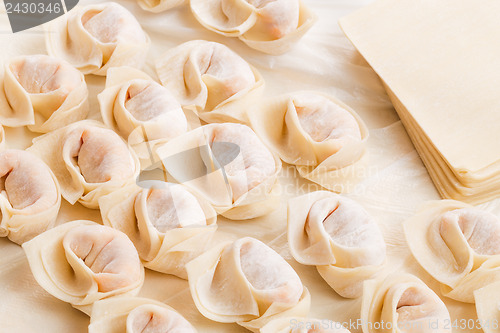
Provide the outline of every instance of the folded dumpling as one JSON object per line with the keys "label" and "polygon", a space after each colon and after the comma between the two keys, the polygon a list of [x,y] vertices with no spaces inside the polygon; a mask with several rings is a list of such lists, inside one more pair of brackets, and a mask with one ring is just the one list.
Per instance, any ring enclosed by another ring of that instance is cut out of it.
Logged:
{"label": "folded dumpling", "polygon": [[141,8],[147,11],[149,11],[155,13],[161,12],[181,5],[187,2],[185,1],[187,0],[138,0],[138,3]]}
{"label": "folded dumpling", "polygon": [[498,281],[475,291],[474,293],[476,309],[478,317],[478,322],[485,333],[500,333],[500,281]]}
{"label": "folded dumpling", "polygon": [[171,307],[163,303],[150,299],[135,297],[122,297],[105,299],[95,302],[91,312],[90,324],[88,328],[88,333],[121,333],[125,332],[130,333],[197,333],[196,329],[181,315]]}
{"label": "folded dumpling", "polygon": [[419,279],[411,274],[395,273],[385,279],[365,281],[361,309],[361,322],[364,333],[374,333],[387,331],[398,333],[452,333],[452,327],[449,313],[443,301],[424,283]]}
{"label": "folded dumpling", "polygon": [[55,297],[90,315],[93,303],[101,299],[125,295],[133,296],[138,293],[144,282],[144,269],[134,246],[127,236],[118,230],[89,221],[81,220],[65,223],[45,232],[22,245],[26,255],[33,275],[42,288]]}
{"label": "folded dumpling", "polygon": [[441,291],[446,296],[459,301],[470,303],[474,303],[474,291],[500,279],[500,217],[461,202],[452,200],[431,201],[423,207],[421,211],[404,223],[404,228],[408,245],[413,255],[422,267],[441,284]]}
{"label": "folded dumpling", "polygon": [[28,152],[21,150],[9,149],[0,153],[0,208],[1,212],[0,237],[7,237],[18,244],[22,244],[53,226],[58,214],[61,203],[61,196],[58,181],[48,166],[36,156]]}
{"label": "folded dumpling", "polygon": [[230,37],[237,37],[250,47],[263,52],[276,55],[285,53],[310,29],[316,20],[316,16],[299,0],[190,0],[190,7],[197,20],[205,27],[217,33]]}
{"label": "folded dumpling", "polygon": [[386,246],[381,231],[372,217],[356,202],[351,199],[326,191],[316,191],[288,200],[288,242],[292,255],[299,263],[307,265],[315,265],[318,271],[325,281],[341,296],[351,298],[359,297],[362,293],[362,285],[365,280],[372,278],[381,271],[386,261]]}
{"label": "folded dumpling", "polygon": [[156,182],[152,188],[142,188],[134,184],[114,192],[99,199],[99,204],[104,224],[124,232],[132,241],[136,247],[140,257],[147,268],[167,274],[173,274],[186,279],[185,264],[205,251],[216,229],[216,213],[207,202],[196,197],[183,186],[179,184]]}
{"label": "folded dumpling", "polygon": [[85,118],[88,112],[88,89],[83,74],[73,67],[66,61],[45,55],[28,55],[14,58],[7,62],[0,77],[0,122],[4,125],[11,127],[27,126],[31,131],[45,133]]}
{"label": "folded dumpling", "polygon": [[271,321],[263,327],[261,328],[260,333],[351,333],[348,329],[344,328],[341,323],[325,319],[302,318],[298,317],[286,317],[284,318],[278,318]]}
{"label": "folded dumpling", "polygon": [[288,95],[279,97],[263,103],[248,112],[252,127],[265,143],[287,163],[296,165],[300,175],[330,190],[341,192],[349,191],[363,173],[363,157],[365,153],[368,130],[361,118],[351,109],[346,105],[332,97],[315,92],[297,92]]}
{"label": "folded dumpling", "polygon": [[156,152],[166,170],[176,181],[185,185],[201,197],[209,201],[216,211],[229,219],[242,220],[264,215],[277,208],[279,200],[279,183],[277,175],[281,168],[281,161],[271,153],[248,126],[232,123],[212,124],[203,126],[171,140],[158,148]]}
{"label": "folded dumpling", "polygon": [[310,294],[295,271],[280,255],[263,243],[253,238],[245,237],[213,248],[187,264],[188,280],[192,296],[199,311],[206,317],[217,322],[230,323],[236,322],[240,325],[252,331],[256,332],[268,322],[276,318],[287,316],[306,316],[309,311],[310,303]]}
{"label": "folded dumpling", "polygon": [[131,67],[122,66],[109,69],[106,79],[106,87],[102,93],[98,95],[101,115],[105,124],[123,137],[132,147],[143,163],[152,161],[151,152],[156,144],[166,142],[170,139],[188,131],[187,119],[180,104],[168,89],[157,83],[144,73]]}
{"label": "folded dumpling", "polygon": [[143,30],[136,18],[124,7],[115,2],[106,2],[99,4],[78,7],[48,24],[45,35],[47,48],[49,55],[65,59],[84,74],[106,75],[107,70],[112,67],[121,66],[142,67],[150,45],[150,38]]}
{"label": "folded dumpling", "polygon": [[200,40],[195,40],[187,42],[169,50],[158,59],[156,65],[158,76],[163,85],[173,92],[183,106],[191,108],[196,112],[201,119],[207,122],[247,122],[246,110],[249,104],[260,98],[264,85],[263,79],[259,72],[237,54],[224,45],[219,43]]}
{"label": "folded dumpling", "polygon": [[98,198],[127,185],[135,182],[140,170],[139,162],[135,153],[120,136],[97,121],[85,120],[70,125],[39,137],[35,138],[33,144],[28,150],[41,158],[53,171],[60,184],[62,195],[69,203],[73,204],[77,201],[89,208],[98,209]]}

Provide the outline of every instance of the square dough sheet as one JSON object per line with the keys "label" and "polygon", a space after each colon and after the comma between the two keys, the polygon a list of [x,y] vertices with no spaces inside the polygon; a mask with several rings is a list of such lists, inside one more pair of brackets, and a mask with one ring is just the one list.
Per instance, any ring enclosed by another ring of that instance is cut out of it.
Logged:
{"label": "square dough sheet", "polygon": [[[159,14],[148,13],[140,9],[135,0],[119,1],[134,14],[152,39],[152,46],[145,71],[154,77],[154,59],[170,48],[192,39],[205,39],[224,43],[242,56],[262,73],[266,81],[266,96],[301,90],[316,90],[333,95],[357,111],[366,122],[370,130],[368,151],[369,161],[365,178],[349,196],[359,202],[379,223],[388,246],[389,270],[413,272],[438,292],[438,286],[417,264],[406,247],[401,224],[425,201],[438,199],[439,195],[402,125],[377,75],[346,38],[337,24],[338,19],[371,2],[367,0],[303,0],[319,17],[318,22],[292,50],[283,56],[269,56],[250,49],[237,39],[228,39],[206,30],[193,18],[188,8],[183,7]],[[23,252],[19,246],[3,238],[0,242],[0,319],[2,332],[49,332],[53,333],[86,332],[89,319],[86,315],[49,295],[34,280]],[[311,317],[324,318],[342,322],[355,321],[359,318],[361,299],[350,300],[341,298],[321,278],[314,267],[301,266],[292,259],[286,241],[286,199],[319,189],[317,185],[301,179],[295,168],[285,165],[280,178],[282,186],[282,198],[280,206],[271,214],[254,220],[234,222],[219,217],[219,230],[239,236],[252,236],[264,241],[290,262],[312,294]],[[146,270],[146,282],[139,296],[152,298],[166,303],[176,309],[197,327],[200,332],[226,333],[249,332],[235,324],[221,324],[204,319],[195,308],[186,281],[177,278]],[[11,35],[6,15],[0,15],[0,59],[6,60],[13,56],[24,54],[46,53],[41,27]],[[87,209],[78,204],[72,206],[64,201],[57,223],[83,218],[100,222],[100,211]],[[7,144],[13,148],[27,148],[34,135],[23,128],[12,129],[6,128]],[[91,110],[89,118],[100,119],[96,95],[104,86],[104,77],[86,76],[91,98]],[[476,319],[475,307],[445,299],[453,319]],[[500,214],[500,201],[481,206],[490,211]],[[350,327],[352,332],[361,332],[361,328]],[[82,0],[81,5],[99,2]]]}

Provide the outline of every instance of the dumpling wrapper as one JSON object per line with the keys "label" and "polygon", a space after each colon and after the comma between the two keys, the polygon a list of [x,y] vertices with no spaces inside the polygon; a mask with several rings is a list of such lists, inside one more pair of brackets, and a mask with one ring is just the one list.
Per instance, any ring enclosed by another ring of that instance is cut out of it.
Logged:
{"label": "dumpling wrapper", "polygon": [[[166,171],[178,182],[186,186],[199,196],[206,199],[214,208],[216,212],[230,219],[239,220],[248,219],[264,215],[278,207],[280,187],[277,175],[281,169],[281,161],[269,151],[249,127],[242,124],[226,123],[224,124],[211,124],[203,126],[171,140],[157,149],[156,153]],[[189,168],[185,167],[189,162]]]}
{"label": "dumpling wrapper", "polygon": [[77,7],[65,15],[47,24],[45,36],[48,55],[64,59],[85,74],[106,75],[107,70],[112,67],[123,66],[128,66],[140,68],[144,63],[151,42],[149,36],[145,33],[137,20],[127,9],[115,2],[108,2],[99,4]]}
{"label": "dumpling wrapper", "polygon": [[237,37],[250,47],[262,52],[274,55],[279,55],[288,51],[310,29],[317,19],[315,14],[299,0],[190,0],[191,10],[198,21],[206,28],[219,34],[230,37]]}
{"label": "dumpling wrapper", "polygon": [[206,250],[217,228],[216,223],[217,215],[213,208],[205,201],[197,198],[181,185],[157,182],[152,188],[143,188],[133,185],[121,189],[99,199],[99,204],[104,225],[107,225],[123,232],[130,238],[136,247],[145,267],[157,271],[168,274],[172,274],[184,279],[188,278],[184,267],[186,263],[198,256]]}
{"label": "dumpling wrapper", "polygon": [[156,145],[166,142],[172,138],[187,132],[188,128],[187,120],[180,104],[168,89],[155,82],[152,78],[140,71],[130,67],[124,66],[109,68],[106,79],[106,87],[98,96],[100,107],[101,115],[105,124],[123,137],[131,145],[143,164],[148,165],[154,158],[151,153]]}
{"label": "dumpling wrapper", "polygon": [[213,248],[187,264],[188,280],[192,296],[198,310],[206,317],[217,322],[230,323],[235,322],[255,333],[267,323],[275,318],[293,316],[305,316],[309,312],[310,302],[310,294],[295,271],[280,255],[263,243],[253,238],[246,237]]}
{"label": "dumpling wrapper", "polygon": [[364,281],[372,278],[381,273],[386,262],[386,245],[379,227],[371,216],[357,203],[351,199],[326,191],[316,191],[288,200],[288,243],[293,257],[300,263],[306,265],[315,265],[318,271],[325,281],[342,297],[353,298],[361,296]]}
{"label": "dumpling wrapper", "polygon": [[204,121],[209,123],[216,122],[229,122],[246,123],[248,119],[246,113],[248,106],[260,98],[264,87],[264,80],[260,73],[237,54],[222,44],[201,40],[196,40],[187,42],[169,50],[156,61],[156,69],[160,80],[164,86],[174,93],[183,107],[191,109]]}
{"label": "dumpling wrapper", "polygon": [[388,331],[399,333],[452,333],[450,315],[444,303],[426,284],[416,277],[410,274],[393,274],[384,279],[365,281],[361,309],[361,320],[364,333],[374,333],[383,331],[381,327]]}
{"label": "dumpling wrapper", "polygon": [[117,230],[89,221],[79,220],[65,223],[43,233],[22,245],[27,257],[33,276],[42,288],[55,297],[90,315],[93,303],[99,300],[116,296],[135,296],[142,287],[144,280],[144,268],[141,263],[135,247],[125,234]]}
{"label": "dumpling wrapper", "polygon": [[72,205],[77,201],[88,208],[97,209],[99,198],[127,185],[135,182],[140,171],[140,164],[136,155],[120,136],[99,122],[91,120],[83,120],[34,139],[33,145],[26,150],[40,157],[53,171],[61,187],[62,196]]}
{"label": "dumpling wrapper", "polygon": [[482,288],[474,291],[475,303],[479,322],[484,332],[485,333],[500,333],[500,281],[497,281]]}
{"label": "dumpling wrapper", "polygon": [[26,151],[9,149],[0,153],[0,208],[1,212],[0,231],[0,237],[8,237],[11,241],[21,244],[40,234],[54,225],[61,205],[61,196],[59,184],[55,176],[48,166],[36,156]]}
{"label": "dumpling wrapper", "polygon": [[362,119],[351,108],[334,98],[317,92],[297,92],[272,99],[262,103],[248,112],[251,126],[268,147],[285,162],[296,166],[301,176],[330,190],[337,192],[349,192],[364,175],[367,160],[365,152],[367,139],[369,135],[368,130]]}
{"label": "dumpling wrapper", "polygon": [[87,116],[89,108],[88,99],[88,89],[83,74],[73,67],[66,61],[45,55],[28,55],[14,58],[7,62],[0,75],[0,121],[4,126],[14,127],[27,126],[32,131],[46,133],[74,122],[83,119]]}
{"label": "dumpling wrapper", "polygon": [[141,8],[147,11],[154,12],[152,13],[157,13],[165,11],[184,4],[186,3],[186,0],[138,0],[138,3]]}
{"label": "dumpling wrapper", "polygon": [[298,317],[287,317],[283,318],[278,318],[271,321],[261,328],[260,333],[350,333],[350,331],[342,326],[341,323],[325,319],[302,318]]}
{"label": "dumpling wrapper", "polygon": [[463,302],[474,303],[474,291],[500,279],[500,218],[490,213],[480,210],[462,202],[450,200],[442,200],[428,202],[417,214],[403,224],[408,245],[414,257],[425,270],[434,278],[441,283],[441,292],[448,297]]}
{"label": "dumpling wrapper", "polygon": [[88,333],[162,333],[168,332],[176,333],[196,333],[197,331],[185,318],[168,305],[151,299],[135,297],[120,297],[102,300],[95,302],[91,312],[90,324],[88,328]]}

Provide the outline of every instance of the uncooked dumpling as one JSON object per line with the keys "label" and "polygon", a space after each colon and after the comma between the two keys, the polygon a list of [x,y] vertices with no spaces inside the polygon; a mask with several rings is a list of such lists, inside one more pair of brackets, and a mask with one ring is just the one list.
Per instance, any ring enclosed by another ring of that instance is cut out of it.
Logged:
{"label": "uncooked dumpling", "polygon": [[416,277],[410,274],[394,274],[382,280],[368,280],[364,285],[361,312],[361,320],[364,333],[374,333],[384,331],[389,331],[397,333],[451,333],[450,315],[444,303],[429,287]]}
{"label": "uncooked dumpling", "polygon": [[310,28],[314,23],[316,19],[315,15],[299,0],[191,0],[190,4],[193,14],[202,25],[215,32],[230,37],[237,37],[250,47],[266,53],[277,55],[287,52]]}
{"label": "uncooked dumpling", "polygon": [[187,121],[180,104],[168,89],[157,83],[144,73],[132,67],[121,67],[111,68],[108,72],[106,80],[106,88],[98,97],[102,117],[105,124],[118,133],[132,146],[143,163],[151,164],[154,159],[151,153],[155,145],[165,142],[188,131]]}
{"label": "uncooked dumpling", "polygon": [[296,165],[301,176],[335,192],[347,192],[351,190],[363,173],[364,159],[368,129],[360,117],[346,105],[332,97],[315,92],[298,92],[272,99],[252,109],[248,113],[252,127],[267,145],[287,163]]}
{"label": "uncooked dumpling", "polygon": [[278,318],[271,321],[262,328],[261,327],[260,333],[351,333],[348,329],[344,328],[341,323],[323,319],[304,318],[296,317],[286,317],[284,318]]}
{"label": "uncooked dumpling", "polygon": [[215,321],[227,323],[235,322],[254,332],[257,331],[272,319],[285,316],[304,316],[308,314],[310,303],[310,296],[308,290],[303,286],[299,277],[290,265],[278,254],[262,242],[252,238],[247,237],[214,248],[187,264],[188,279],[192,296],[199,311],[206,317]]}
{"label": "uncooked dumpling", "polygon": [[65,223],[41,234],[23,245],[33,275],[39,284],[48,292],[55,297],[89,314],[93,303],[98,300],[120,295],[134,295],[138,293],[144,281],[144,270],[134,245],[125,234],[117,230],[89,221],[80,220]]}
{"label": "uncooked dumpling", "polygon": [[475,291],[474,293],[476,309],[478,317],[478,322],[481,326],[484,332],[485,333],[500,333],[500,281],[497,281],[482,288]]}
{"label": "uncooked dumpling", "polygon": [[500,279],[500,217],[458,201],[448,200],[430,202],[424,206],[422,210],[404,223],[404,227],[409,248],[420,265],[441,284],[443,294],[455,300],[474,304],[474,291]]}
{"label": "uncooked dumpling", "polygon": [[[264,215],[277,207],[279,185],[277,174],[281,168],[281,162],[266,147],[249,127],[242,124],[226,123],[224,124],[212,124],[203,126],[178,137],[159,147],[156,152],[168,173],[177,181],[185,185],[210,202],[217,212],[231,219],[247,219]],[[186,169],[185,160],[189,160],[190,167]]]}
{"label": "uncooked dumpling", "polygon": [[135,17],[125,8],[114,2],[109,2],[76,8],[67,14],[49,23],[46,33],[46,42],[49,55],[65,59],[82,72],[86,74],[106,75],[107,70],[112,67],[123,66],[142,67],[151,41],[148,36],[142,29]]}
{"label": "uncooked dumpling", "polygon": [[99,204],[104,224],[124,232],[134,243],[145,266],[150,269],[168,274],[173,274],[186,279],[185,264],[205,251],[211,240],[216,228],[216,213],[208,203],[196,197],[181,185],[157,182],[152,188],[141,188],[136,185],[132,185],[116,191],[100,199]]}
{"label": "uncooked dumpling", "polygon": [[57,217],[61,202],[61,196],[58,181],[48,166],[36,156],[26,151],[10,149],[0,153],[0,207],[1,211],[0,236],[6,237],[19,244],[29,240],[39,234],[52,227]]}
{"label": "uncooked dumpling", "polygon": [[96,121],[86,120],[70,125],[35,139],[33,144],[28,150],[43,159],[50,167],[59,181],[63,197],[73,205],[77,200],[85,206],[93,209],[98,208],[98,201],[100,197],[134,182],[139,173],[139,162],[135,154],[117,134]]}
{"label": "uncooked dumpling", "polygon": [[288,207],[288,241],[292,255],[300,263],[307,265],[315,265],[323,279],[338,293],[343,297],[354,298],[362,295],[362,282],[372,278],[381,271],[386,260],[386,246],[381,231],[372,217],[355,201],[327,191],[317,191],[289,200]]}
{"label": "uncooked dumpling", "polygon": [[121,333],[125,332],[130,333],[197,333],[196,329],[183,317],[172,308],[163,303],[150,299],[135,297],[121,297],[102,300],[95,303],[92,310],[89,328],[89,333]]}
{"label": "uncooked dumpling", "polygon": [[163,85],[173,92],[183,106],[193,108],[200,118],[207,122],[247,122],[246,110],[249,103],[253,102],[260,97],[264,83],[262,76],[242,58],[223,44],[200,40],[195,40],[180,45],[168,51],[157,60],[156,67],[159,78]]}
{"label": "uncooked dumpling", "polygon": [[14,58],[5,65],[4,72],[0,76],[1,81],[0,88],[0,122],[4,125],[11,127],[28,126],[32,131],[45,133],[85,118],[88,112],[88,90],[83,74],[63,60],[44,55],[30,55]]}

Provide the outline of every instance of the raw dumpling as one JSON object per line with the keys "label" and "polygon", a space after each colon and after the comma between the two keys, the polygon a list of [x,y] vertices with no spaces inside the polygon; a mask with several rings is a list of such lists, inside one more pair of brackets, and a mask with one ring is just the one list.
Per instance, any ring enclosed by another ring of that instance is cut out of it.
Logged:
{"label": "raw dumpling", "polygon": [[161,12],[181,5],[185,3],[187,1],[185,0],[138,0],[138,3],[141,8],[147,11],[149,11],[155,13]]}
{"label": "raw dumpling", "polygon": [[230,37],[237,37],[250,47],[265,53],[276,55],[285,53],[310,29],[316,20],[316,16],[299,0],[190,0],[190,7],[197,20],[206,28],[220,34]]}
{"label": "raw dumpling", "polygon": [[293,269],[280,255],[263,243],[253,238],[246,237],[213,248],[187,264],[188,280],[192,296],[198,309],[205,317],[218,322],[231,323],[235,322],[251,331],[256,332],[268,322],[273,319],[285,316],[305,316],[309,312],[310,302],[310,295]]}
{"label": "raw dumpling", "polygon": [[134,16],[122,6],[114,2],[108,2],[100,4],[83,6],[75,9],[48,24],[46,34],[46,42],[49,55],[65,59],[84,74],[106,75],[107,70],[112,67],[123,66],[142,67],[150,45],[150,39]]}
{"label": "raw dumpling", "polygon": [[69,203],[73,204],[77,201],[89,208],[98,209],[98,198],[127,185],[135,182],[140,170],[139,162],[135,154],[127,145],[120,136],[97,121],[85,120],[70,125],[34,139],[34,144],[27,150],[37,155],[52,169],[60,184],[62,195]]}
{"label": "raw dumpling", "polygon": [[0,207],[1,211],[0,236],[7,237],[18,244],[22,244],[53,226],[58,214],[61,203],[61,196],[58,181],[48,166],[36,156],[26,151],[10,149],[0,153]]}
{"label": "raw dumpling", "polygon": [[294,317],[287,317],[285,318],[278,318],[271,321],[262,328],[261,327],[260,333],[350,333],[350,331],[343,327],[340,323],[325,319],[318,319]]}
{"label": "raw dumpling", "polygon": [[138,293],[144,282],[144,269],[134,246],[127,236],[118,230],[89,221],[80,220],[65,223],[43,233],[23,245],[31,270],[36,280],[48,293],[82,311],[89,314],[93,303],[101,299],[124,295],[134,296]]}
{"label": "raw dumpling", "polygon": [[248,104],[260,98],[264,85],[263,77],[241,57],[224,45],[214,42],[195,40],[180,45],[168,51],[157,60],[156,67],[159,78],[163,85],[173,92],[183,106],[193,108],[200,118],[207,122],[247,122],[246,109]]}
{"label": "raw dumpling", "polygon": [[100,209],[104,224],[124,232],[134,243],[145,266],[150,269],[168,274],[173,274],[186,279],[185,264],[205,251],[216,229],[216,214],[212,207],[204,201],[197,198],[181,185],[157,182],[152,188],[140,188],[135,184],[112,193],[99,199]]}
{"label": "raw dumpling", "polygon": [[500,279],[500,218],[492,214],[461,202],[451,200],[431,201],[418,213],[404,223],[406,238],[409,247],[413,255],[422,267],[441,284],[441,292],[448,297],[463,302],[474,303],[474,291]]}
{"label": "raw dumpling", "polygon": [[268,101],[248,112],[252,127],[265,143],[287,163],[296,165],[301,176],[335,192],[349,192],[356,183],[362,172],[368,129],[360,117],[346,105],[331,97],[314,92],[298,92]]}
{"label": "raw dumpling", "polygon": [[444,303],[426,284],[416,277],[410,274],[394,274],[383,280],[370,280],[365,282],[363,292],[361,312],[361,320],[363,327],[363,333],[375,333],[385,331],[399,333],[452,333],[450,315]]}
{"label": "raw dumpling", "polygon": [[327,191],[317,191],[289,200],[288,207],[288,242],[292,255],[299,263],[307,265],[315,265],[318,271],[325,281],[340,295],[344,297],[353,298],[361,296],[363,281],[372,278],[381,271],[386,259],[386,246],[381,231],[374,220],[359,204],[352,200]]}
{"label": "raw dumpling", "polygon": [[45,133],[85,118],[88,112],[88,90],[83,74],[63,60],[44,55],[28,55],[18,57],[11,60],[5,65],[4,72],[0,76],[0,122],[4,125],[11,127],[27,126],[31,131]]}
{"label": "raw dumpling", "polygon": [[106,79],[106,88],[98,97],[101,113],[104,123],[128,141],[143,163],[151,162],[155,159],[150,152],[154,150],[154,146],[186,132],[188,128],[187,121],[180,104],[168,89],[155,82],[143,72],[129,67],[117,67],[109,69]]}
{"label": "raw dumpling", "polygon": [[482,326],[484,333],[500,333],[500,281],[490,284],[483,288],[479,289],[474,292],[475,301],[479,324]]}
{"label": "raw dumpling", "polygon": [[92,310],[90,322],[88,329],[88,333],[121,333],[125,332],[130,333],[197,333],[196,329],[183,317],[172,308],[163,303],[150,299],[135,297],[120,297],[107,299],[95,302]]}
{"label": "raw dumpling", "polygon": [[[227,123],[223,124],[212,124],[203,126],[171,140],[158,148],[157,153],[167,171],[176,181],[185,185],[196,193],[210,202],[217,212],[230,219],[242,220],[264,215],[275,209],[279,204],[279,182],[276,176],[281,169],[281,162],[264,145],[249,127],[241,124]],[[189,162],[189,169],[185,166]]]}

